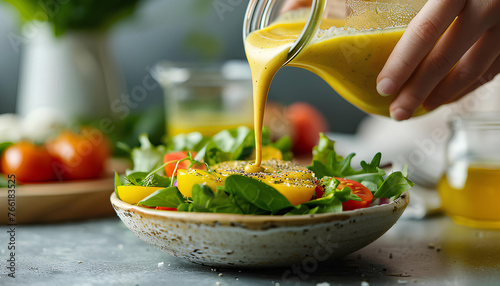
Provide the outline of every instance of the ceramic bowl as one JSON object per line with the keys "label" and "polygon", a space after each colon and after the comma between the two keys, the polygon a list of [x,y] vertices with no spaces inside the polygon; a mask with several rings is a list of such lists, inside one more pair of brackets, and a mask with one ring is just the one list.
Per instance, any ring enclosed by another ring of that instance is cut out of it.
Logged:
{"label": "ceramic bowl", "polygon": [[342,257],[371,243],[387,231],[401,216],[409,201],[409,195],[406,191],[399,198],[388,204],[334,214],[323,214],[288,216],[239,215],[227,214],[176,212],[155,210],[128,204],[118,199],[114,192],[111,196],[111,202],[116,212],[126,226],[145,242],[169,254],[196,263],[215,267],[248,268],[281,267],[311,263],[317,263]]}

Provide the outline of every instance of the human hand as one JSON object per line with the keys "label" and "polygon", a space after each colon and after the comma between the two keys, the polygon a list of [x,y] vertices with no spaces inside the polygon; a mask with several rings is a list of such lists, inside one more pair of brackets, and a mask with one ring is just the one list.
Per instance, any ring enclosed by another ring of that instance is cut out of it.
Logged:
{"label": "human hand", "polygon": [[392,103],[390,107],[391,117],[397,120],[404,120],[410,118],[419,105],[423,104],[425,109],[432,110],[443,104],[449,103],[459,99],[491,79],[500,72],[500,0],[429,0],[416,17],[412,20],[403,36],[393,51],[377,79],[377,89],[380,94],[393,94],[399,91],[399,95]]}

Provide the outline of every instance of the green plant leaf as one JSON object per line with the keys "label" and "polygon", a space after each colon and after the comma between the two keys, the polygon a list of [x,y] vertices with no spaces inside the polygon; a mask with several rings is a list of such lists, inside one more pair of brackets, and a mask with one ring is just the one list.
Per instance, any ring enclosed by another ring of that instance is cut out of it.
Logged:
{"label": "green plant leaf", "polygon": [[163,207],[178,208],[179,205],[184,204],[185,200],[182,195],[176,187],[170,187],[158,190],[153,193],[136,204],[151,207]]}
{"label": "green plant leaf", "polygon": [[128,174],[125,178],[126,185],[144,186],[157,187],[163,187],[165,188],[170,187],[171,180],[167,177],[159,175],[155,173],[141,172],[135,172]]}
{"label": "green plant leaf", "polygon": [[116,196],[120,199],[119,196],[117,189],[117,187],[122,185],[118,174],[115,170],[114,172],[115,176],[114,177],[114,188]]}
{"label": "green plant leaf", "polygon": [[388,198],[397,197],[404,192],[410,189],[414,184],[408,178],[404,176],[402,172],[398,171],[390,174],[385,180],[374,194],[374,198]]}
{"label": "green plant leaf", "polygon": [[[161,145],[155,146],[151,143],[146,134],[143,134],[139,136],[140,146],[141,147],[133,148],[131,152],[131,156],[133,163],[133,170],[127,170],[127,174],[134,172],[150,172],[158,168],[163,164],[163,157],[166,152],[165,146]],[[163,174],[162,170],[157,173]]]}
{"label": "green plant leaf", "polygon": [[294,208],[294,206],[280,193],[272,187],[257,180],[239,175],[232,175],[227,177],[225,183],[225,187],[228,192],[236,197],[242,198],[259,208],[270,212],[273,214],[277,214],[282,211]]}

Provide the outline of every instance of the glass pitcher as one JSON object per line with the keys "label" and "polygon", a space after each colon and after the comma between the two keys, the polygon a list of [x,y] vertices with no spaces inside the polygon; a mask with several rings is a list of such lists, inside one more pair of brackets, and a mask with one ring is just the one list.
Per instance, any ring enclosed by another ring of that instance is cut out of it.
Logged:
{"label": "glass pitcher", "polygon": [[[244,40],[248,42],[252,33],[262,33],[263,37],[278,37],[290,46],[283,65],[293,66],[306,69],[320,76],[344,98],[362,110],[369,113],[389,116],[389,105],[397,95],[381,96],[376,92],[376,79],[387,59],[404,32],[409,23],[425,4],[427,0],[309,0],[254,0],[249,3],[246,14],[243,32]],[[420,106],[414,115],[420,115],[426,111]]]}

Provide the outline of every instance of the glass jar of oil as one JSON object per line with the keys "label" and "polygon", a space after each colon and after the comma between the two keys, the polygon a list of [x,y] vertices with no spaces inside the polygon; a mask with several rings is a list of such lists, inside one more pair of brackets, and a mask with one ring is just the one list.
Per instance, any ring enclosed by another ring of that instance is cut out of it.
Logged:
{"label": "glass jar of oil", "polygon": [[451,123],[452,134],[447,145],[447,169],[437,187],[442,200],[442,206],[446,214],[450,216],[456,223],[472,227],[483,228],[493,228],[500,229],[500,208],[498,204],[500,198],[500,113],[485,113],[471,115],[454,119]]}

